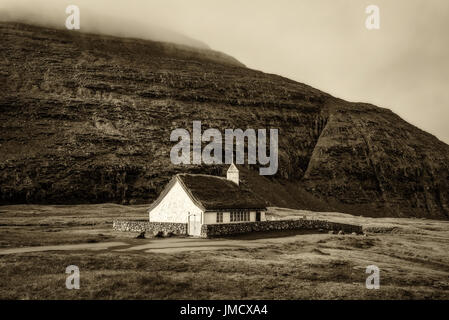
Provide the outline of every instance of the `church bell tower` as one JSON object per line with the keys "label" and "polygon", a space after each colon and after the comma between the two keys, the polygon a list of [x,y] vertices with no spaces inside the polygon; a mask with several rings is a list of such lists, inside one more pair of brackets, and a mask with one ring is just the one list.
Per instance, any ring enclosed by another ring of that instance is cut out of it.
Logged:
{"label": "church bell tower", "polygon": [[239,185],[239,171],[237,167],[236,167],[234,163],[232,163],[228,169],[227,172],[227,180],[229,180]]}

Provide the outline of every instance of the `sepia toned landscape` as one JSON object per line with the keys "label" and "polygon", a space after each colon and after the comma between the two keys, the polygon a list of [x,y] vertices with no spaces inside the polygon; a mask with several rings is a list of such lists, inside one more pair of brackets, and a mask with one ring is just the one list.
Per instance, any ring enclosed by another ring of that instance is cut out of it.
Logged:
{"label": "sepia toned landscape", "polygon": [[[131,1],[131,5],[103,0],[66,5],[56,0],[27,1],[8,0],[0,4],[0,300],[195,300],[265,300],[449,300],[449,158],[448,131],[442,120],[447,113],[447,45],[443,45],[445,34],[438,30],[449,21],[442,13],[448,4],[435,0],[431,11],[418,4],[395,3],[335,5],[336,1],[291,2],[253,5],[206,1],[192,5],[183,2]],[[414,10],[433,22],[423,31],[421,17],[413,25]]]}

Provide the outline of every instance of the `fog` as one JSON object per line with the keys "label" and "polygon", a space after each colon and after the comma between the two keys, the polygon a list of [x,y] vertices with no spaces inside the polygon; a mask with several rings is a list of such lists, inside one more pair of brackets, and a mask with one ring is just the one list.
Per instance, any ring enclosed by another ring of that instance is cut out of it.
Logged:
{"label": "fog", "polygon": [[[81,12],[81,31],[175,42],[197,46],[207,46],[233,56],[249,67],[271,73],[276,73],[307,84],[346,100],[369,102],[382,107],[389,108],[411,123],[449,143],[449,89],[449,44],[447,34],[449,27],[449,0],[356,0],[245,0],[138,0],[116,1],[97,0],[83,1],[48,0],[0,0],[0,19],[20,20],[63,28],[66,20],[65,7],[70,4],[79,5]],[[381,30],[366,30],[365,25],[365,8],[372,3],[380,7]]]}
{"label": "fog", "polygon": [[[53,0],[0,0],[0,21],[15,21],[63,29],[67,18],[66,9],[68,5],[75,4],[80,8],[81,22],[81,32],[105,34],[123,37],[130,37],[160,41],[173,42],[186,45],[203,48],[210,48],[205,44],[171,28],[168,23],[164,23],[156,24],[150,16],[157,13],[148,14],[148,8],[144,1],[105,1],[101,0],[81,1]],[[143,8],[142,12],[138,8]]]}

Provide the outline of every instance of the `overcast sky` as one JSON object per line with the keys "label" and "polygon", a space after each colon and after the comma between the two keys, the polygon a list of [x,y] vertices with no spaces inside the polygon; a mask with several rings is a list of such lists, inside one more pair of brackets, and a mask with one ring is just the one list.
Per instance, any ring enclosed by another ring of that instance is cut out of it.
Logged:
{"label": "overcast sky", "polygon": [[[64,27],[65,19],[65,7],[69,4],[79,5],[81,12],[81,31],[95,28],[107,33],[145,38],[159,36],[159,40],[165,37],[170,40],[189,41],[167,30],[175,31],[202,42],[214,49],[230,54],[251,68],[282,75],[307,84],[346,100],[368,102],[391,109],[409,122],[435,135],[449,144],[449,0],[221,0],[72,0],[0,0],[0,17],[7,13],[11,19],[26,18]],[[365,8],[372,4],[380,6],[381,30],[366,30],[365,25],[366,16]]]}

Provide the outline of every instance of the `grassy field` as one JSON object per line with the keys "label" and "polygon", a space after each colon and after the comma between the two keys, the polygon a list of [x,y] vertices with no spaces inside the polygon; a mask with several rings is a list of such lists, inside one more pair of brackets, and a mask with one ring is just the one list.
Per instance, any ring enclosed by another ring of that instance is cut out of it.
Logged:
{"label": "grassy field", "polygon": [[[418,219],[379,219],[358,217],[337,213],[317,213],[276,208],[271,208],[271,218],[276,219],[290,218],[304,215],[309,219],[317,218],[363,225],[368,236],[334,235],[323,233],[309,233],[293,236],[278,234],[263,234],[277,241],[267,240],[265,245],[198,251],[189,251],[169,253],[153,253],[145,251],[120,251],[112,249],[93,251],[84,250],[40,252],[0,255],[0,299],[449,299],[449,222]],[[107,242],[124,242],[130,245],[140,245],[154,241],[169,242],[167,239],[135,239],[135,234],[112,232],[111,223],[114,217],[145,217],[145,206],[123,206],[106,204],[74,206],[0,206],[0,250],[28,246]],[[70,265],[78,265],[81,275],[81,290],[67,290],[65,268]],[[368,265],[377,265],[380,269],[380,290],[366,290],[365,285],[366,275],[365,270]],[[257,241],[244,236],[231,238],[232,241]]]}

